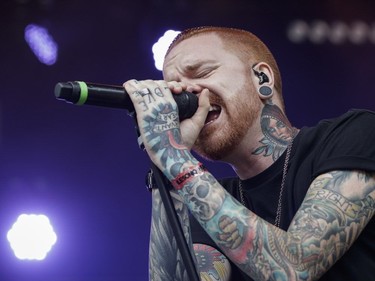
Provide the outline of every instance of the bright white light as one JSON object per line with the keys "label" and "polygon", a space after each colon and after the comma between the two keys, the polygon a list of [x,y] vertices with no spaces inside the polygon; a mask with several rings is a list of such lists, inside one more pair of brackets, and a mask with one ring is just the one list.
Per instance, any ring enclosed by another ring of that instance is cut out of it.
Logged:
{"label": "bright white light", "polygon": [[167,31],[166,31],[162,37],[160,37],[158,41],[152,46],[152,50],[155,63],[155,67],[159,70],[162,70],[163,62],[164,62],[164,58],[169,46],[172,42],[175,37],[181,32],[179,31],[169,30]]}
{"label": "bright white light", "polygon": [[57,241],[57,237],[49,220],[45,215],[25,214],[21,214],[6,235],[15,255],[18,259],[37,260],[43,260],[56,242]]}
{"label": "bright white light", "polygon": [[53,39],[51,35],[49,34],[47,29],[37,25],[31,24],[25,27],[25,39],[31,49],[39,61],[47,65],[51,65],[55,63],[57,59],[58,48],[57,44]]}

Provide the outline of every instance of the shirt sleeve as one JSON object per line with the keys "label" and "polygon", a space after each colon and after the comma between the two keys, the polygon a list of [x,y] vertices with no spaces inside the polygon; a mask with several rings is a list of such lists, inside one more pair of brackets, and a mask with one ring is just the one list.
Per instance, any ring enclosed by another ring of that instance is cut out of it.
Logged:
{"label": "shirt sleeve", "polygon": [[332,170],[354,170],[375,171],[375,112],[364,110],[351,110],[336,121],[332,123],[327,131],[322,137],[322,143],[318,155],[314,164],[314,177]]}

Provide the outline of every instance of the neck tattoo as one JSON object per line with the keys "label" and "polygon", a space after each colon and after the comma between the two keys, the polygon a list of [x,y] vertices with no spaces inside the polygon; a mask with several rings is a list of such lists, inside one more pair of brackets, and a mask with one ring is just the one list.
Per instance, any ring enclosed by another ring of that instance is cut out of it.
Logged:
{"label": "neck tattoo", "polygon": [[[285,184],[287,174],[288,170],[288,166],[290,158],[290,155],[294,140],[295,134],[293,134],[293,137],[287,147],[286,154],[284,162],[282,178],[279,194],[277,207],[276,211],[276,215],[274,223],[275,226],[280,227],[280,222],[282,210],[282,200]],[[243,181],[239,180],[238,189],[239,187],[240,198],[242,205],[246,206],[245,200],[244,197],[244,193],[243,189],[242,182]]]}

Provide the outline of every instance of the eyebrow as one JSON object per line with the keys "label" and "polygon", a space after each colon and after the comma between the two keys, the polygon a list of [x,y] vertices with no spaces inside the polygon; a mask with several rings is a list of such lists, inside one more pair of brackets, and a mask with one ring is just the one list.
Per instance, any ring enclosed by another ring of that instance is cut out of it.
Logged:
{"label": "eyebrow", "polygon": [[[206,67],[206,66],[213,69],[218,67],[220,63],[214,60],[188,60],[190,61],[184,63],[182,67],[177,67],[177,72],[182,73],[186,73],[184,74],[190,75],[197,72],[202,66]],[[176,75],[173,70],[173,72],[169,73],[165,73],[165,79],[169,81],[177,81],[179,80]]]}
{"label": "eyebrow", "polygon": [[183,65],[183,70],[185,71],[192,72],[196,71],[198,69],[203,65],[203,62],[199,62],[201,61],[198,62],[190,63],[184,66]]}
{"label": "eyebrow", "polygon": [[183,69],[184,71],[193,72],[198,70],[198,69],[204,65],[205,66],[213,66],[217,65],[217,62],[212,60],[204,61],[198,60],[200,61],[196,61],[188,63],[184,66],[183,65]]}

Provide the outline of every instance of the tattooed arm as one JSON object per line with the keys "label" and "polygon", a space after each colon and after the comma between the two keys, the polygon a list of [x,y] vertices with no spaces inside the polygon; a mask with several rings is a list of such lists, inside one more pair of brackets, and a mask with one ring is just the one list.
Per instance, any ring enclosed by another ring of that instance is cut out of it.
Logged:
{"label": "tattooed arm", "polygon": [[203,244],[194,244],[194,250],[197,262],[199,273],[200,271],[200,279],[203,281],[225,281],[230,280],[231,272],[231,266],[227,258],[220,252],[216,249],[210,246]]}
{"label": "tattooed arm", "polygon": [[[210,174],[206,173],[193,181],[188,182],[180,192],[189,208],[225,254],[245,272],[255,280],[317,280],[347,251],[373,216],[375,211],[375,173],[370,174],[358,171],[334,171],[322,175],[316,178],[311,185],[304,201],[292,222],[289,228],[286,232],[266,222],[245,208],[231,197],[216,181]],[[201,194],[208,195],[202,198]]]}
{"label": "tattooed arm", "polygon": [[[181,139],[180,125],[178,120],[177,107],[169,91],[163,91],[160,84],[146,82],[141,84],[134,80],[127,88],[137,112],[137,119],[146,149],[151,159],[172,182],[179,175],[184,175],[189,171],[189,179],[176,184],[178,191],[185,204],[220,248],[223,253],[255,280],[317,280],[347,251],[373,216],[375,211],[375,173],[369,174],[362,171],[333,171],[319,176],[312,183],[301,206],[287,231],[282,230],[268,223],[244,207],[229,194],[224,189],[209,172],[199,169],[197,161]],[[153,95],[154,102],[148,102],[143,93],[145,85]]]}
{"label": "tattooed arm", "polygon": [[[179,251],[176,242],[172,229],[169,224],[168,218],[166,214],[165,209],[160,196],[159,190],[153,188],[152,195],[152,213],[151,230],[149,250],[149,280],[156,281],[169,280],[188,281],[188,276]],[[184,206],[179,195],[175,192],[171,190],[171,196],[188,245],[192,252],[192,246],[188,214],[186,206]]]}
{"label": "tattooed arm", "polygon": [[[194,117],[185,121],[185,142],[181,143],[181,137],[176,129],[180,126],[176,106],[168,91],[168,84],[160,80],[156,88],[154,82],[148,80],[143,83],[154,85],[145,89],[139,81],[132,80],[127,83],[133,82],[136,86],[127,88],[136,110],[138,122],[146,148],[149,152],[150,146],[163,153],[157,157],[149,157],[155,162],[160,164],[159,156],[165,161],[171,162],[169,158],[176,159],[181,156],[188,157],[189,153],[186,145],[191,146],[199,132],[199,128],[206,117],[209,105],[208,100],[200,99],[200,107]],[[152,190],[152,215],[150,247],[149,276],[150,280],[187,280],[187,275],[171,229],[158,190]],[[194,249],[201,280],[229,281],[231,271],[229,262],[224,255],[212,247],[200,244],[195,244]],[[186,205],[182,204],[182,199],[175,191],[171,191],[172,198],[188,244],[192,249],[189,220]],[[182,155],[174,156],[176,149],[181,149]],[[183,86],[175,91],[187,90]],[[159,103],[154,104],[158,99]],[[154,138],[156,133],[156,141]]]}
{"label": "tattooed arm", "polygon": [[[294,218],[288,230],[285,242],[287,247],[279,253],[285,253],[284,258],[288,258],[291,252],[297,263],[294,267],[299,277],[302,277],[301,273],[305,274],[310,280],[315,280],[326,272],[351,246],[374,215],[375,211],[375,172],[353,171],[331,171],[316,178],[311,185],[301,206]],[[290,259],[288,263],[293,263]]]}
{"label": "tattooed arm", "polygon": [[[189,281],[188,276],[179,251],[176,244],[176,240],[165,213],[165,210],[160,197],[159,191],[156,188],[152,193],[152,218],[149,257],[149,280],[156,281],[174,280],[177,281]],[[182,203],[181,198],[175,191],[171,191],[171,194],[177,214],[181,223],[186,240],[189,246],[194,248],[195,255],[197,263],[197,268],[200,273],[200,280],[207,281],[213,280],[218,281],[225,281],[229,280],[230,274],[230,266],[229,262],[225,256],[215,249],[209,246],[201,244],[195,244],[192,246],[191,240],[189,220],[188,214],[186,206]]]}

